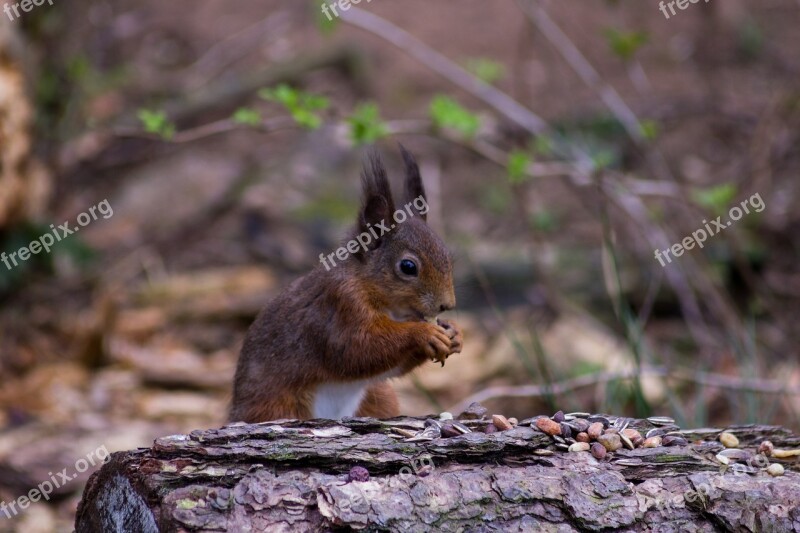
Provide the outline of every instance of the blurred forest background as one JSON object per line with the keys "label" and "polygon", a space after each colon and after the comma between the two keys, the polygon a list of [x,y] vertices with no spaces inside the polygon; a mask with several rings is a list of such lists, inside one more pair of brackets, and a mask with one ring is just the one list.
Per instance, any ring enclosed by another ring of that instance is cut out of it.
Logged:
{"label": "blurred forest background", "polygon": [[[12,269],[0,263],[0,501],[10,501],[103,444],[111,451],[150,445],[154,437],[224,424],[235,362],[246,328],[269,297],[338,246],[354,219],[359,199],[359,166],[367,145],[379,146],[397,183],[401,172],[396,142],[405,144],[419,158],[432,209],[429,220],[455,252],[458,307],[451,315],[465,328],[465,351],[442,368],[430,364],[396,383],[407,415],[454,410],[477,398],[493,411],[521,418],[558,409],[674,417],[683,426],[772,423],[800,429],[800,327],[800,202],[800,3],[796,0],[719,0],[692,5],[667,19],[654,1],[366,0],[329,21],[316,1],[109,0],[55,0],[15,19],[0,16],[0,251],[11,253],[106,199],[113,213]],[[68,530],[87,473],[11,522],[0,514],[0,531]],[[664,267],[653,256],[757,193],[765,205]]]}

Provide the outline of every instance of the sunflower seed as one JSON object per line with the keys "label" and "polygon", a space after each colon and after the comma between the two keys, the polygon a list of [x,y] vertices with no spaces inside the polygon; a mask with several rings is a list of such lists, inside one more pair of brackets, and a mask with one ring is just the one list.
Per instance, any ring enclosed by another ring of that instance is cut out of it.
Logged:
{"label": "sunflower seed", "polygon": [[662,426],[673,425],[675,422],[675,420],[669,417],[661,416],[655,417],[649,417],[647,420],[652,424],[658,426]]}

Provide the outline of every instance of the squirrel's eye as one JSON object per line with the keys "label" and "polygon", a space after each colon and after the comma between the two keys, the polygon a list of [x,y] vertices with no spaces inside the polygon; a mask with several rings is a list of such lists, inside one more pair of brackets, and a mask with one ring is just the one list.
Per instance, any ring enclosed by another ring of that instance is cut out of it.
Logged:
{"label": "squirrel's eye", "polygon": [[405,259],[400,262],[399,266],[402,273],[409,276],[416,276],[418,272],[417,266],[415,262],[409,259]]}

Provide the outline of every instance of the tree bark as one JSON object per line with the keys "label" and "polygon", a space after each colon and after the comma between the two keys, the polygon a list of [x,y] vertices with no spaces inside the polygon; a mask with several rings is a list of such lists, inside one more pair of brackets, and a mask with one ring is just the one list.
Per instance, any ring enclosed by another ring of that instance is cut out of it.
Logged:
{"label": "tree bark", "polygon": [[[715,456],[725,448],[717,441],[721,429],[682,430],[686,446],[621,449],[599,462],[588,452],[567,452],[555,448],[553,438],[523,422],[508,431],[486,434],[478,430],[486,421],[463,422],[477,431],[456,437],[409,442],[407,436],[422,430],[426,419],[402,418],[387,420],[352,418],[341,421],[280,421],[254,425],[239,424],[156,439],[153,448],[113,454],[108,463],[89,480],[76,516],[76,531],[324,531],[341,528],[394,531],[596,531],[614,528],[619,531],[800,531],[800,481],[797,458],[775,459],[756,454],[757,445],[766,439],[783,449],[799,447],[800,438],[783,428],[771,426],[737,426],[726,429],[740,439],[741,457],[726,467]],[[349,481],[353,466],[363,466],[369,473],[369,481]],[[784,465],[785,475],[769,476],[764,467],[776,463]],[[645,432],[653,426],[639,419],[631,425]]]}

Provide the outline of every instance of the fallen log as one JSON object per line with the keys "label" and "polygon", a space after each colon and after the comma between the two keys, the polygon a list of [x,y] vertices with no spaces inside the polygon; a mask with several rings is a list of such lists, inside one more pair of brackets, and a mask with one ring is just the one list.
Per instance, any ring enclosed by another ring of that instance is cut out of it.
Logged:
{"label": "fallen log", "polygon": [[509,430],[485,434],[489,420],[463,420],[470,433],[437,438],[440,424],[421,418],[278,421],[253,425],[238,424],[156,439],[152,448],[116,453],[88,482],[76,516],[75,531],[324,531],[342,528],[394,531],[593,531],[611,529],[622,531],[800,531],[800,479],[797,456],[780,451],[800,447],[800,437],[781,427],[752,425],[728,427],[725,431],[739,439],[737,448],[727,449],[719,441],[720,429],[678,430],[674,427],[658,428],[648,421],[607,417],[612,428],[622,423],[641,432],[671,433],[673,446],[622,448],[598,460],[589,451],[566,452],[564,442],[537,429],[535,421],[525,420]]}

